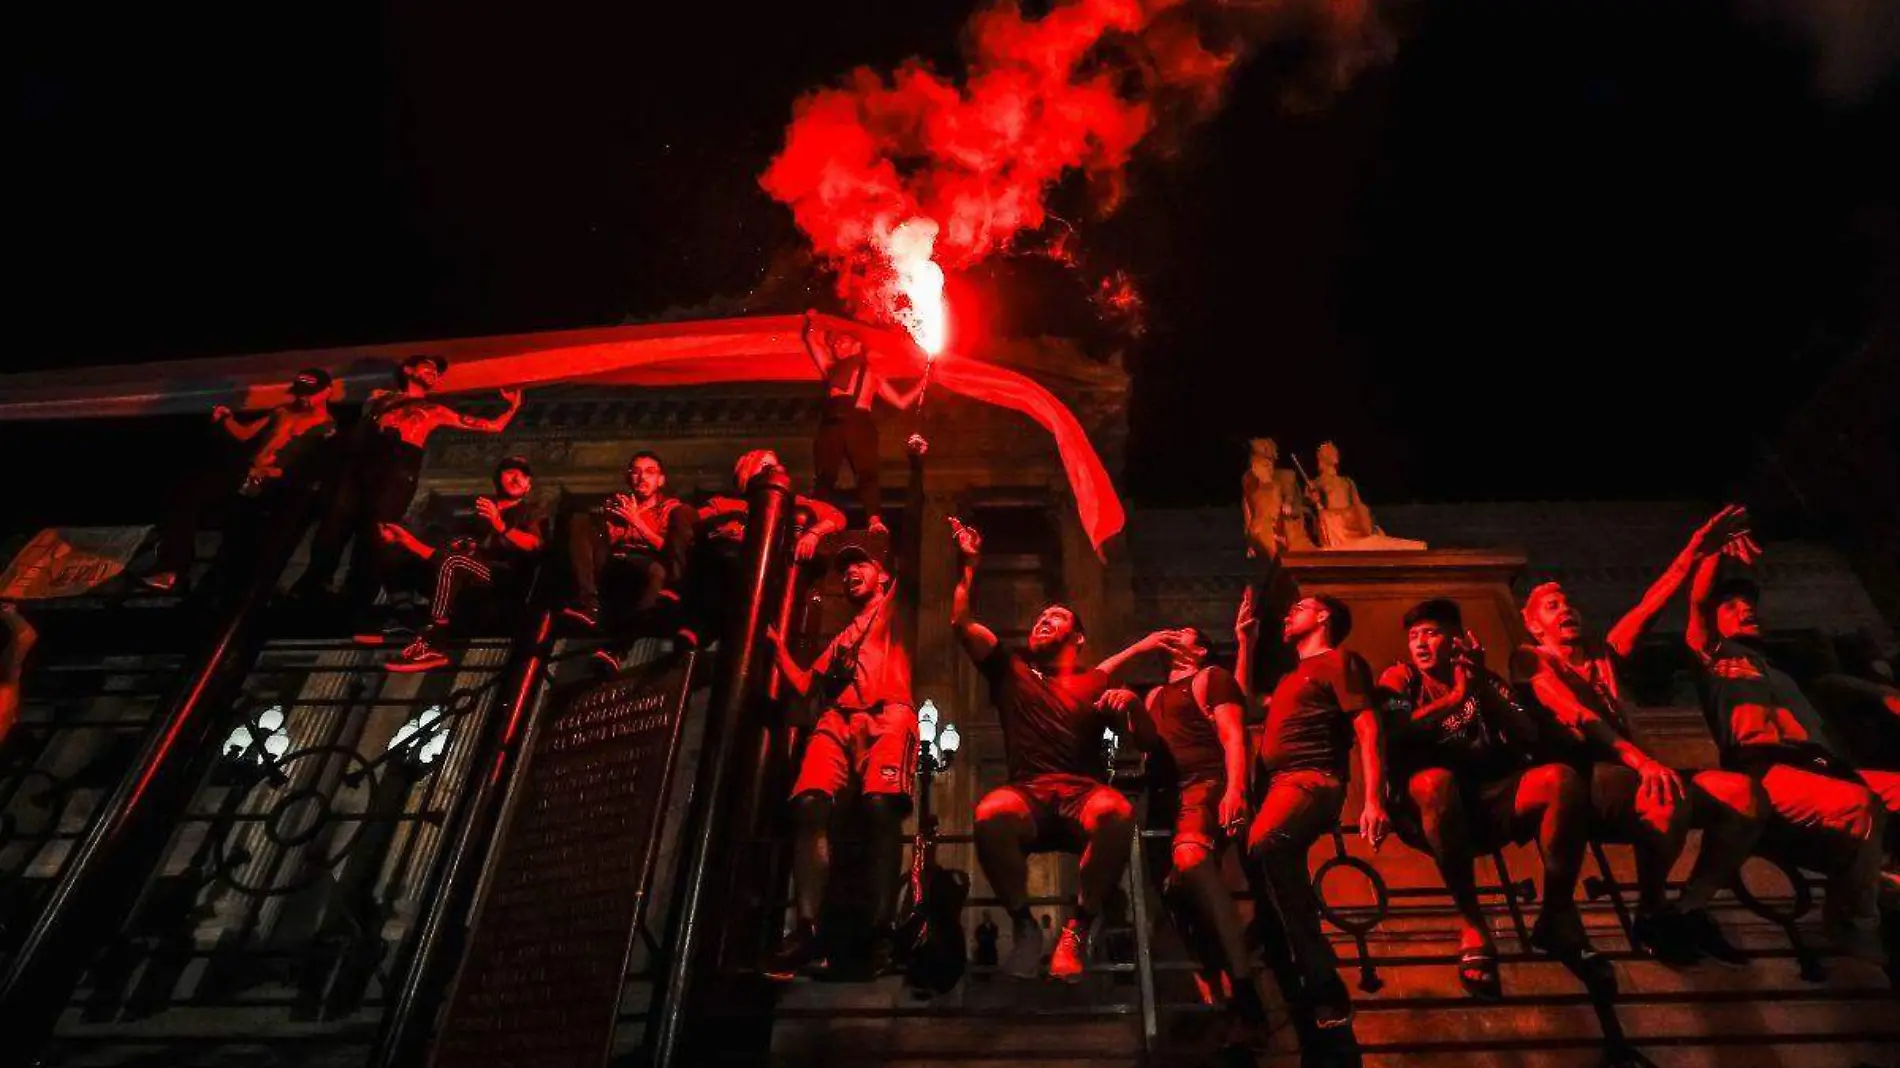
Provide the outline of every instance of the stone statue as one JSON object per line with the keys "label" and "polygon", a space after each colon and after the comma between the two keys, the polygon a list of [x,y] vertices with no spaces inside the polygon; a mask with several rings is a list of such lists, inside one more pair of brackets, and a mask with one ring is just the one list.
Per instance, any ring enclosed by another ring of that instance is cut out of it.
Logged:
{"label": "stone statue", "polygon": [[1243,512],[1249,557],[1275,562],[1283,551],[1312,549],[1313,545],[1306,529],[1302,496],[1298,493],[1295,472],[1278,466],[1278,446],[1272,438],[1250,439],[1250,464],[1243,476]]}
{"label": "stone statue", "polygon": [[1339,473],[1339,449],[1331,441],[1320,444],[1316,456],[1317,474],[1308,485],[1306,494],[1316,510],[1320,547],[1326,550],[1422,550],[1428,547],[1425,542],[1389,537],[1378,529],[1353,480]]}

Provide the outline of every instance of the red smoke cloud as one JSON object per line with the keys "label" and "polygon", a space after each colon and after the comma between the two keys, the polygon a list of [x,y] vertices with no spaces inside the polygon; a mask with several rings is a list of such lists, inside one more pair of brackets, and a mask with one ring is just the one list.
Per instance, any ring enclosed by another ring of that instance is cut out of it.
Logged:
{"label": "red smoke cloud", "polygon": [[975,262],[1045,224],[1045,196],[1067,174],[1078,171],[1111,186],[1153,124],[1156,95],[1175,88],[1211,101],[1231,59],[1203,47],[1191,21],[1166,17],[1182,0],[1071,0],[1032,20],[1007,1],[980,11],[967,26],[965,77],[956,81],[912,60],[888,76],[864,67],[853,71],[840,86],[817,90],[798,101],[783,150],[760,179],[766,192],[789,205],[817,251],[839,270],[841,294],[858,311],[907,324],[913,298],[898,292],[890,247],[892,233],[909,220],[924,219],[936,226],[934,260],[951,271]]}
{"label": "red smoke cloud", "polygon": [[[837,86],[816,90],[797,101],[783,150],[760,178],[764,190],[787,205],[819,254],[839,271],[841,295],[857,313],[907,326],[928,350],[932,316],[941,324],[940,297],[915,285],[917,250],[949,271],[967,267],[1045,225],[1047,195],[1069,174],[1085,175],[1102,211],[1113,211],[1122,197],[1122,172],[1139,146],[1160,126],[1204,116],[1218,103],[1228,72],[1244,46],[1294,30],[1319,41],[1331,82],[1349,79],[1381,37],[1370,0],[1058,0],[1042,17],[1026,17],[1014,0],[1000,0],[978,12],[966,27],[963,77],[951,78],[911,59],[889,75],[860,67]],[[1224,43],[1210,47],[1208,32],[1221,32]],[[935,228],[934,245],[917,237]]]}

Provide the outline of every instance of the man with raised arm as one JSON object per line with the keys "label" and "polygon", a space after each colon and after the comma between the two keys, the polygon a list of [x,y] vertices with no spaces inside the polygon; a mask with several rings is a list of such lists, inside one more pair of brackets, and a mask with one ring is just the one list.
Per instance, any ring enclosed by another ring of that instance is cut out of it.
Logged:
{"label": "man with raised arm", "polygon": [[898,605],[896,584],[878,559],[862,546],[850,545],[837,552],[832,565],[842,574],[845,597],[856,610],[853,620],[827,645],[808,669],[797,664],[775,626],[768,626],[766,637],[775,649],[778,665],[792,689],[802,697],[818,688],[823,708],[808,738],[790,798],[793,820],[794,923],[764,969],[770,979],[788,981],[820,958],[820,937],[816,925],[823,904],[830,864],[829,827],[836,796],[855,785],[862,802],[872,914],[871,972],[875,975],[889,970],[894,952],[892,927],[899,873],[902,823],[909,809],[919,743],[917,716],[912,698],[910,660],[894,626]]}
{"label": "man with raised arm", "polygon": [[814,446],[814,496],[829,500],[836,490],[842,468],[849,463],[869,531],[886,532],[881,515],[878,432],[873,410],[879,398],[901,411],[916,402],[924,386],[921,379],[910,391],[900,392],[885,377],[870,366],[869,353],[862,339],[850,331],[816,329],[813,312],[807,312],[801,338],[826,385],[826,394]]}
{"label": "man with raised arm", "polygon": [[951,519],[962,566],[953,597],[952,627],[963,649],[986,678],[1003,732],[1008,782],[978,801],[975,835],[978,860],[1011,920],[1013,944],[1001,967],[1006,975],[1025,979],[1037,975],[1042,938],[1028,904],[1028,855],[1038,851],[1081,853],[1077,910],[1060,932],[1049,963],[1050,978],[1077,983],[1086,970],[1091,926],[1125,869],[1131,848],[1132,810],[1125,796],[1107,784],[1102,741],[1103,730],[1124,721],[1135,698],[1128,690],[1109,691],[1110,675],[1138,654],[1162,648],[1169,632],[1156,632],[1091,669],[1082,668],[1079,657],[1086,641],[1082,620],[1073,609],[1057,603],[1042,610],[1031,627],[1027,648],[1021,653],[1002,647],[993,631],[974,618],[971,593],[982,547],[979,531]]}
{"label": "man with raised arm", "polygon": [[1484,667],[1482,647],[1465,627],[1459,605],[1448,599],[1432,599],[1413,606],[1403,618],[1408,659],[1390,666],[1380,676],[1378,688],[1386,719],[1396,797],[1395,826],[1401,839],[1432,857],[1454,902],[1461,924],[1459,980],[1469,995],[1491,1001],[1502,995],[1496,946],[1479,900],[1474,870],[1475,858],[1510,843],[1538,842],[1544,865],[1543,903],[1534,941],[1547,942],[1553,937],[1579,938],[1582,930],[1573,898],[1589,833],[1588,795],[1583,780],[1571,766],[1558,762],[1532,764],[1537,729],[1512,696],[1508,683]]}
{"label": "man with raised arm", "polygon": [[292,590],[295,596],[307,596],[328,590],[346,548],[355,540],[356,550],[346,582],[351,607],[361,609],[372,603],[383,581],[385,560],[380,537],[381,524],[400,522],[414,497],[429,437],[439,428],[494,434],[504,431],[520,408],[522,396],[520,389],[501,390],[506,409],[495,417],[477,417],[454,409],[431,397],[449,366],[446,358],[425,354],[408,357],[396,371],[397,388],[373,392],[365,403],[345,465],[326,490],[320,520],[312,542],[309,565]]}
{"label": "man with raised arm", "polygon": [[[1747,777],[1728,771],[1677,772],[1652,756],[1636,741],[1617,672],[1664,606],[1687,582],[1697,562],[1718,553],[1735,531],[1740,512],[1730,508],[1707,520],[1643,597],[1601,640],[1587,633],[1582,615],[1556,582],[1533,588],[1523,608],[1523,620],[1535,644],[1519,649],[1512,670],[1518,680],[1528,682],[1541,720],[1540,731],[1553,757],[1575,766],[1589,790],[1594,834],[1611,841],[1631,844],[1635,849],[1639,904],[1631,934],[1641,947],[1663,963],[1684,967],[1706,957],[1728,966],[1744,965],[1747,959],[1729,943],[1706,910],[1716,891],[1729,883],[1751,852],[1760,830],[1763,811],[1757,788]],[[1705,831],[1695,866],[1673,905],[1666,898],[1666,880],[1692,826]]]}
{"label": "man with raised arm", "polygon": [[1363,658],[1340,647],[1351,630],[1351,613],[1344,603],[1327,595],[1304,596],[1291,606],[1283,622],[1283,639],[1298,652],[1299,662],[1274,688],[1257,752],[1262,776],[1255,792],[1262,798],[1248,837],[1249,856],[1263,874],[1304,986],[1303,994],[1318,1028],[1342,1027],[1352,1019],[1351,999],[1337,973],[1337,958],[1322,929],[1307,859],[1313,842],[1336,827],[1344,804],[1352,747],[1357,739],[1364,793],[1359,832],[1376,848],[1388,831],[1382,728],[1374,705],[1371,672]]}
{"label": "man with raised arm", "polygon": [[[1698,561],[1686,640],[1704,666],[1707,697],[1724,765],[1758,783],[1767,805],[1767,819],[1822,849],[1829,878],[1822,912],[1827,933],[1840,951],[1877,964],[1886,962],[1877,904],[1887,812],[1831,738],[1818,712],[1794,680],[1770,663],[1765,651],[1759,587],[1743,574],[1720,579],[1722,553]],[[1758,553],[1752,541],[1743,535],[1733,556],[1746,564]]]}
{"label": "man with raised arm", "polygon": [[329,406],[333,383],[331,375],[319,367],[302,370],[290,381],[288,402],[248,417],[219,404],[210,415],[220,434],[220,455],[177,493],[166,520],[160,525],[155,570],[139,579],[147,588],[170,593],[186,580],[195,556],[195,536],[208,511],[227,501],[237,500],[241,510],[226,520],[222,558],[245,545],[285,490],[317,476],[315,460],[316,447],[336,433]]}

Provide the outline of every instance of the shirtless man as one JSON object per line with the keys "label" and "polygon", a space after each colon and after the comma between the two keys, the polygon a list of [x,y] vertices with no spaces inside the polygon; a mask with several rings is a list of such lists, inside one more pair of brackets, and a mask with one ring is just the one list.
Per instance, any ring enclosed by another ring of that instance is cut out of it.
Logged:
{"label": "shirtless man", "polygon": [[221,404],[210,415],[222,438],[220,457],[196,475],[178,494],[160,529],[155,569],[140,580],[147,587],[162,592],[174,591],[185,581],[195,557],[195,536],[208,511],[236,498],[242,507],[226,523],[225,550],[234,549],[251,534],[264,513],[282,498],[284,489],[314,477],[314,449],[336,432],[329,407],[333,385],[331,375],[319,367],[301,370],[289,384],[290,401],[252,416],[240,416]]}
{"label": "shirtless man", "polygon": [[879,399],[902,411],[916,402],[923,388],[922,379],[908,392],[899,392],[883,375],[871,368],[863,339],[848,331],[815,329],[814,312],[807,312],[801,337],[827,388],[814,448],[814,496],[828,500],[834,495],[843,466],[850,464],[869,531],[883,532],[887,529],[881,517],[878,434],[873,408]]}
{"label": "shirtless man", "polygon": [[375,391],[366,401],[347,462],[326,492],[306,571],[293,587],[293,596],[306,597],[328,590],[346,548],[354,538],[358,547],[346,582],[347,598],[354,609],[364,609],[374,600],[384,576],[384,555],[379,533],[382,524],[400,522],[413,499],[429,438],[435,430],[444,428],[491,434],[503,432],[520,408],[523,394],[517,389],[500,391],[507,408],[493,419],[469,415],[436,401],[431,396],[448,367],[447,360],[435,355],[415,355],[405,360],[397,370],[397,389]]}

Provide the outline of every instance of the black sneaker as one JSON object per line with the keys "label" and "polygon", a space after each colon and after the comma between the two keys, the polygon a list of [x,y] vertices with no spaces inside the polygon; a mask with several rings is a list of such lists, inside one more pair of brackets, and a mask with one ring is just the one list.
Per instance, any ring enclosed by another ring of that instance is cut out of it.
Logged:
{"label": "black sneaker", "polygon": [[1684,922],[1684,915],[1671,908],[1666,908],[1647,916],[1638,916],[1631,924],[1631,937],[1637,948],[1666,966],[1680,968],[1693,966],[1701,960],[1702,954]]}
{"label": "black sneaker", "polygon": [[896,960],[894,937],[888,930],[873,936],[867,948],[866,967],[869,977],[875,979],[894,974],[899,970]]}
{"label": "black sneaker", "polygon": [[1229,1009],[1233,1016],[1245,1024],[1262,1032],[1266,1031],[1270,1022],[1267,1008],[1260,996],[1254,977],[1236,977],[1231,980],[1232,994],[1229,1000]]}
{"label": "black sneaker", "polygon": [[814,926],[807,924],[797,924],[787,933],[765,963],[762,972],[768,979],[778,982],[789,982],[820,961],[818,940]]}
{"label": "black sneaker", "polygon": [[1708,913],[1705,908],[1678,914],[1682,932],[1688,942],[1705,957],[1724,967],[1736,969],[1746,967],[1751,960],[1728,940],[1720,927]]}
{"label": "black sneaker", "polygon": [[1310,1003],[1314,1025],[1323,1030],[1336,1029],[1350,1024],[1354,1015],[1352,1000],[1344,984],[1335,976],[1315,986],[1310,993]]}

